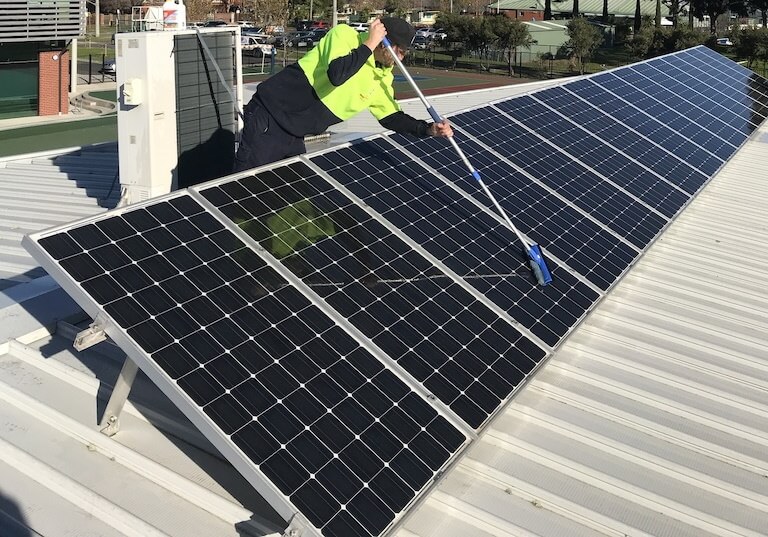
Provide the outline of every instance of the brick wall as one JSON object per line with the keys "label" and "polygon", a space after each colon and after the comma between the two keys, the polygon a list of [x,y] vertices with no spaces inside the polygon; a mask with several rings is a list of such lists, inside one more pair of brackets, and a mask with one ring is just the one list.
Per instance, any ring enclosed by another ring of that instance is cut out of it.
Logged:
{"label": "brick wall", "polygon": [[69,81],[69,51],[45,51],[39,53],[39,96],[38,115],[48,115],[67,114],[69,101],[68,95]]}

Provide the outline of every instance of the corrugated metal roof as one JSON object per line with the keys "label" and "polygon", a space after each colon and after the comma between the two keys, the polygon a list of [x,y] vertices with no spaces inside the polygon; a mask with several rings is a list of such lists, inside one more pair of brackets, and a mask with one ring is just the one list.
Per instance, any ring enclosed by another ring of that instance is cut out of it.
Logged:
{"label": "corrugated metal roof", "polygon": [[[489,4],[489,9],[502,9],[527,10],[534,9],[544,11],[544,4],[539,0],[501,0]],[[636,0],[610,0],[608,7],[608,12],[613,15],[621,17],[635,17]],[[579,0],[579,12],[584,15],[596,15],[601,16],[603,11],[603,0]],[[552,13],[570,14],[573,10],[573,0],[553,0],[551,5]],[[656,2],[652,0],[640,0],[641,15],[655,16]],[[668,12],[667,6],[662,6],[662,16],[666,16]]]}
{"label": "corrugated metal roof", "polygon": [[112,207],[119,197],[120,192],[119,183],[115,184],[117,172],[117,148],[115,143],[38,153],[0,159],[0,291],[46,274],[20,245],[21,238],[27,233],[40,230],[104,211],[106,207]]}
{"label": "corrugated metal roof", "polygon": [[[764,535],[768,522],[768,320],[768,242],[764,217],[768,202],[764,166],[768,152],[768,126],[764,126],[721,171],[571,336],[396,533],[401,537],[470,537],[535,535],[544,537]],[[96,423],[118,371],[123,353],[106,343],[85,352],[71,350],[73,333],[87,325],[79,308],[46,277],[7,290],[0,306],[0,525],[0,536],[30,535],[27,526],[44,535],[134,536],[261,535],[280,530],[273,514],[254,492],[141,374],[122,417],[122,431],[111,439],[99,433]],[[491,93],[431,99],[442,113],[470,107],[475,97],[490,101],[505,94]],[[35,185],[25,182],[27,197],[40,195]]]}
{"label": "corrugated metal roof", "polygon": [[516,536],[569,537],[587,535],[698,537],[711,536],[765,536],[768,526],[768,278],[768,225],[765,221],[768,198],[765,164],[768,153],[768,126],[764,125],[703,191],[562,346],[407,523],[401,537]]}

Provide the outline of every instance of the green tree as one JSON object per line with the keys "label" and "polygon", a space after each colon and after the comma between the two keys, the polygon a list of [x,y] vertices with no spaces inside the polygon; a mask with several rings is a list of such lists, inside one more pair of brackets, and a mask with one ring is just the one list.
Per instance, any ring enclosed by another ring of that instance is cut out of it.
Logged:
{"label": "green tree", "polygon": [[451,56],[452,62],[452,69],[456,68],[458,58],[463,54],[465,43],[466,17],[450,13],[442,13],[438,15],[435,24],[443,29],[447,36],[443,41],[443,44],[446,48],[446,53]]}
{"label": "green tree", "polygon": [[661,11],[661,0],[656,0],[655,17],[655,27],[658,29],[662,28],[661,27],[661,18],[662,20]]}
{"label": "green tree", "polygon": [[627,41],[626,45],[631,57],[637,60],[647,58],[652,45],[654,32],[653,29],[650,25],[641,25],[641,27],[633,33],[632,39]]}
{"label": "green tree", "polygon": [[765,61],[768,56],[768,29],[762,28],[758,29],[754,28],[749,28],[739,31],[735,36],[734,45],[734,52],[739,56],[747,59],[747,67],[751,69],[757,60],[761,60]]}
{"label": "green tree", "polygon": [[679,17],[686,8],[689,2],[686,0],[662,0],[662,2],[668,9],[669,14],[672,18],[673,28],[678,28]]}
{"label": "green tree", "polygon": [[763,28],[768,28],[768,0],[748,0],[747,4],[747,8],[749,13],[753,14],[760,10],[761,13],[761,20]]}
{"label": "green tree", "polygon": [[504,51],[507,58],[509,76],[513,76],[513,64],[518,48],[525,48],[529,49],[535,41],[530,34],[527,25],[518,20],[513,20],[503,15],[489,18],[492,23],[492,30],[496,37],[496,46]]}
{"label": "green tree", "polygon": [[567,32],[569,36],[569,40],[565,45],[571,56],[577,59],[580,73],[584,74],[586,62],[603,41],[603,37],[600,31],[583,17],[579,17],[571,20],[567,24]]}
{"label": "green tree", "polygon": [[[252,13],[254,19],[260,23],[265,24],[281,25],[285,26],[289,18],[291,6],[287,0],[244,0],[242,4],[243,9]],[[315,3],[316,7],[321,2],[319,1]]]}
{"label": "green tree", "polygon": [[716,25],[718,17],[728,11],[741,14],[746,12],[746,5],[745,0],[691,0],[691,7],[693,14],[701,21],[705,15],[709,16],[710,22],[710,35],[716,36]]}

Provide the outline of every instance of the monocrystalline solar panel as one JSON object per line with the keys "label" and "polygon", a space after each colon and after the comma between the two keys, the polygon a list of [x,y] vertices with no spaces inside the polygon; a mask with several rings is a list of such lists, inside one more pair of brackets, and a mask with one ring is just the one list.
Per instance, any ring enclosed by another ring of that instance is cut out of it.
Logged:
{"label": "monocrystalline solar panel", "polygon": [[527,259],[516,237],[506,226],[454,188],[396,148],[387,139],[380,138],[310,158],[313,162],[441,261],[548,345],[555,347],[598,298],[599,294],[555,263],[549,262],[554,281],[546,287],[538,286],[530,274]]}
{"label": "monocrystalline solar panel", "polygon": [[457,142],[521,231],[544,248],[554,280],[544,288],[531,278],[525,253],[446,139],[384,136],[286,162],[253,174],[242,174],[25,237],[24,244],[37,259],[278,511],[314,537],[377,537],[390,533],[485,425],[647,247],[674,216],[768,116],[768,81],[705,47],[698,47],[454,115]]}
{"label": "monocrystalline solar panel", "polygon": [[189,195],[179,195],[43,234],[37,241],[50,270],[93,315],[103,310],[112,322],[107,329],[158,384],[261,491],[275,491],[326,537],[377,536],[388,529],[467,441],[467,437],[344,330]]}
{"label": "monocrystalline solar panel", "polygon": [[[456,139],[472,165],[476,167],[491,191],[519,229],[547,251],[581,274],[600,289],[607,290],[629,266],[639,253],[627,243],[575,209],[561,198],[546,189],[491,153],[484,147],[464,137],[459,132]],[[394,134],[392,139],[412,153],[420,160],[476,198],[479,203],[490,206],[490,202],[475,180],[470,177],[466,168],[452,147],[444,140],[431,138],[417,139]]]}
{"label": "monocrystalline solar panel", "polygon": [[[581,128],[613,146],[628,157],[644,165],[680,190],[686,201],[690,198],[689,194],[696,191],[706,180],[707,176],[702,173],[693,165],[675,155],[654,140],[646,137],[614,118],[612,112],[605,113],[602,108],[581,94],[583,86],[577,82],[554,88],[552,93],[547,93],[546,99],[552,98],[558,106],[558,110]],[[651,191],[658,192],[664,200],[658,206],[671,210],[679,203],[684,201],[675,196],[674,192],[665,190],[664,184],[654,183]],[[558,101],[560,92],[570,95],[573,99],[568,100],[568,108],[563,108]],[[639,189],[647,184],[647,174],[640,172],[638,177]],[[603,106],[616,103],[621,107],[625,105],[616,99],[605,102]],[[512,103],[504,102],[496,105],[503,109]],[[537,98],[544,99],[544,95],[536,94]],[[608,93],[603,91],[602,96],[604,100]],[[632,188],[632,183],[628,181],[627,188]]]}
{"label": "monocrystalline solar panel", "polygon": [[[747,136],[753,132],[766,117],[765,106],[741,93],[736,91],[723,78],[717,78],[713,72],[702,72],[686,61],[684,55],[672,55],[652,65],[658,70],[668,76],[674,78],[677,84],[683,84],[690,91],[695,91],[701,94],[706,100],[703,105],[709,110],[716,114],[719,118]],[[756,110],[755,105],[760,106]]]}
{"label": "monocrystalline solar panel", "polygon": [[[481,427],[545,356],[546,352],[521,334],[511,323],[501,318],[468,291],[302,162],[296,162],[252,176],[226,181],[201,190],[202,195],[308,285],[331,306],[473,428]],[[333,158],[343,158],[343,152],[329,153]]]}
{"label": "monocrystalline solar panel", "polygon": [[[531,129],[546,137],[561,149],[639,199],[668,218],[673,216],[691,199],[689,195],[656,173],[648,160],[663,151],[648,143],[643,143],[644,154],[640,155],[641,160],[634,160],[625,154],[624,149],[630,140],[621,140],[627,129],[616,129],[616,122],[560,86],[536,93],[533,97],[564,117],[546,125],[528,124]],[[603,136],[598,138],[584,123],[591,124],[592,129],[597,128]],[[501,103],[500,109],[508,108],[511,103]]]}
{"label": "monocrystalline solar panel", "polygon": [[[666,223],[666,219],[654,212],[592,172],[545,140],[534,136],[528,137],[525,144],[505,138],[517,135],[520,131],[511,127],[509,118],[502,116],[492,107],[485,107],[452,116],[451,121],[506,158],[546,186],[563,197],[629,242],[641,249],[649,244]],[[554,131],[546,125],[566,121],[531,98],[526,96],[515,99],[515,107],[506,112],[522,123],[517,128],[525,129],[524,124],[536,125],[539,130]]]}
{"label": "monocrystalline solar panel", "polygon": [[711,132],[736,147],[740,146],[743,141],[754,130],[755,126],[739,118],[734,111],[729,109],[722,103],[722,99],[713,100],[690,85],[683,82],[683,74],[669,64],[662,66],[663,59],[659,59],[655,62],[638,64],[634,70],[646,79],[636,79],[636,87],[650,94]]}
{"label": "monocrystalline solar panel", "polygon": [[708,66],[710,71],[717,79],[726,84],[731,85],[733,90],[738,94],[748,94],[753,96],[757,94],[768,96],[768,80],[754,71],[737,62],[733,61],[705,46],[699,46],[682,52],[678,55],[687,62],[692,62],[696,59]]}
{"label": "monocrystalline solar panel", "polygon": [[[733,129],[726,129],[723,123],[706,114],[700,109],[673,96],[671,92],[667,91],[637,71],[628,68],[619,74],[609,72],[595,76],[590,80],[614,93],[666,126],[716,155],[722,161],[727,160],[738,145],[732,139]],[[710,176],[717,170],[712,170]]]}
{"label": "monocrystalline solar panel", "polygon": [[[768,117],[768,85],[765,80],[752,71],[743,72],[738,64],[726,60],[727,64],[722,64],[710,58],[698,48],[695,48],[674,56],[674,63],[696,78],[719,90],[721,95],[743,104],[751,113],[750,120],[754,125]],[[688,66],[683,68],[683,64]]]}
{"label": "monocrystalline solar panel", "polygon": [[[566,88],[603,110],[609,111],[616,120],[642,135],[645,139],[652,140],[682,161],[688,163],[701,172],[699,176],[683,175],[684,181],[675,183],[692,195],[722,166],[724,160],[707,147],[694,143],[685,132],[672,127],[667,123],[663,114],[654,116],[645,109],[638,106],[634,97],[625,92],[630,92],[632,88],[619,87],[613,90],[597,84],[593,77],[568,84]],[[664,173],[665,177],[669,177],[673,181],[675,176]],[[621,86],[619,79],[614,86]]]}

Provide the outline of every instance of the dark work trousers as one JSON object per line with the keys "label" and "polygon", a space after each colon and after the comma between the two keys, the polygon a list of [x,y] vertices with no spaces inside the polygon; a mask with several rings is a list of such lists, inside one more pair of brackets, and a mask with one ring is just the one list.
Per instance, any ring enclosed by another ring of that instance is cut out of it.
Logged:
{"label": "dark work trousers", "polygon": [[269,113],[256,94],[246,107],[244,115],[244,125],[239,146],[235,159],[233,173],[254,168],[290,157],[305,153],[306,149],[304,144],[303,137],[294,136],[283,129]]}

